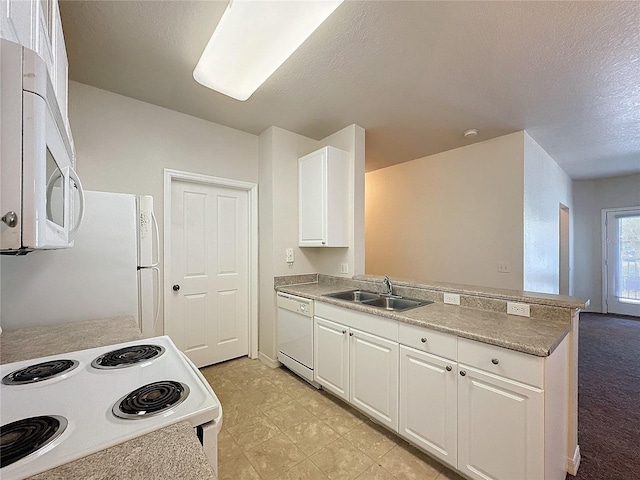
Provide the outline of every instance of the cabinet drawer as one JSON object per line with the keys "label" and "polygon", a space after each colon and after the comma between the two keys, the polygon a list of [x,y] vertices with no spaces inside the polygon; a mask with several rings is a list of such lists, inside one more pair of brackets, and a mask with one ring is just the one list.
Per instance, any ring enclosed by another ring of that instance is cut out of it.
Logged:
{"label": "cabinet drawer", "polygon": [[473,367],[511,379],[540,388],[544,388],[543,382],[544,372],[544,358],[515,351],[496,346],[465,339],[458,338],[458,362]]}
{"label": "cabinet drawer", "polygon": [[396,342],[398,339],[398,321],[371,314],[317,301],[315,304],[315,315],[324,319],[339,323],[351,328],[355,328],[359,330],[380,336],[388,340]]}
{"label": "cabinet drawer", "polygon": [[456,336],[409,324],[399,323],[399,343],[412,347],[423,352],[429,353],[454,360],[457,358],[457,338]]}

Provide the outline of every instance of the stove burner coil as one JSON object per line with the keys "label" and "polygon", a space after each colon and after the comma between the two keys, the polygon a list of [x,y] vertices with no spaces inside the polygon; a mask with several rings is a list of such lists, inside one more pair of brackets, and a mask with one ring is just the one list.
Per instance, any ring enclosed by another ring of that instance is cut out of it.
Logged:
{"label": "stove burner coil", "polygon": [[165,348],[157,345],[135,345],[108,352],[98,357],[90,364],[95,368],[100,369],[109,369],[124,368],[148,360],[158,357],[164,353]]}
{"label": "stove burner coil", "polygon": [[128,419],[136,419],[145,418],[163,413],[173,408],[183,402],[189,394],[189,387],[182,383],[174,381],[158,381],[141,387],[135,390],[118,400],[112,409],[113,414],[119,418]]}
{"label": "stove burner coil", "polygon": [[2,378],[2,384],[9,385],[17,385],[34,383],[50,379],[61,375],[74,369],[79,365],[79,361],[64,359],[54,360],[32,365],[12,372]]}
{"label": "stove burner coil", "polygon": [[62,434],[66,428],[68,424],[67,420],[63,417],[59,416],[38,416],[19,420],[0,427],[0,468],[5,467],[34,453],[52,442]]}

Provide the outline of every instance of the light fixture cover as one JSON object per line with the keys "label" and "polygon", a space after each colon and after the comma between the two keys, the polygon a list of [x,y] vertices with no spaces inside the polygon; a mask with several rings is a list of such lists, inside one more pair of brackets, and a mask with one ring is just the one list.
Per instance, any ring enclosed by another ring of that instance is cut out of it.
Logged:
{"label": "light fixture cover", "polygon": [[202,85],[241,101],[247,100],[256,90],[313,32],[344,0],[286,0],[282,1],[254,0],[231,0],[193,72],[194,79]]}

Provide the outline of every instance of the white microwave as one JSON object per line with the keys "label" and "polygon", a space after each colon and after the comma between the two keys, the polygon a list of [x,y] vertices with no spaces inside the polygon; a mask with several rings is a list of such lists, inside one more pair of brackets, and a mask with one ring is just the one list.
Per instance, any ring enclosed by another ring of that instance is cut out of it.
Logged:
{"label": "white microwave", "polygon": [[23,254],[34,250],[66,248],[73,246],[73,235],[82,220],[84,199],[81,183],[74,169],[74,149],[70,132],[65,126],[44,60],[34,51],[7,40],[0,40],[0,136],[0,252],[4,254]]}

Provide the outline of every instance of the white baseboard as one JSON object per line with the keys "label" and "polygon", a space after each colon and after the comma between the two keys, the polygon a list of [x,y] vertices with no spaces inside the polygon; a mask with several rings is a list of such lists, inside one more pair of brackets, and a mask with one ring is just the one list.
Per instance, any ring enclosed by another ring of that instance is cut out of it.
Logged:
{"label": "white baseboard", "polygon": [[573,458],[568,458],[568,473],[573,476],[577,475],[578,470],[580,463],[581,458],[579,445],[576,445],[576,448],[574,452]]}
{"label": "white baseboard", "polygon": [[281,364],[277,359],[273,359],[270,357],[261,352],[258,353],[258,358],[262,363],[271,368],[277,368],[281,366]]}

